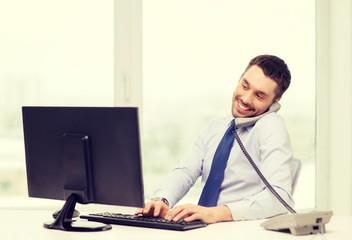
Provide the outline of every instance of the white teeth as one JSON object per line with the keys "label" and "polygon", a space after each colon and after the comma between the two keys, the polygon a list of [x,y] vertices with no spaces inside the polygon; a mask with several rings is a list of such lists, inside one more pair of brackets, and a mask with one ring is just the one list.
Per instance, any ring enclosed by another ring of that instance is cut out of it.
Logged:
{"label": "white teeth", "polygon": [[239,101],[239,107],[244,110],[247,111],[251,109],[249,108],[247,108],[242,105],[241,104]]}

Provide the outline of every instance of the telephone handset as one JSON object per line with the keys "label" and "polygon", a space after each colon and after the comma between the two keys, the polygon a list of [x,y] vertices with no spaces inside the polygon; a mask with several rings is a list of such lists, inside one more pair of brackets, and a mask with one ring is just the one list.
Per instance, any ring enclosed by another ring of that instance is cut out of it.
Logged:
{"label": "telephone handset", "polygon": [[263,175],[249,154],[246,150],[242,142],[237,133],[236,128],[251,126],[257,121],[264,116],[272,112],[277,112],[281,107],[278,102],[274,102],[265,113],[261,114],[261,115],[249,118],[239,118],[235,119],[236,123],[236,127],[233,132],[234,136],[240,147],[245,156],[265,185],[280,202],[284,206],[288,209],[291,214],[287,214],[276,216],[262,223],[261,226],[268,230],[272,230],[284,232],[289,232],[294,235],[303,235],[319,233],[325,233],[325,224],[329,222],[332,215],[332,211],[317,211],[305,213],[298,213],[286,203],[270,184]]}
{"label": "telephone handset", "polygon": [[235,118],[235,123],[237,128],[246,127],[250,126],[257,122],[259,119],[268,114],[273,112],[277,112],[281,107],[281,106],[278,102],[274,102],[269,108],[267,111],[260,115],[254,117],[242,118]]}

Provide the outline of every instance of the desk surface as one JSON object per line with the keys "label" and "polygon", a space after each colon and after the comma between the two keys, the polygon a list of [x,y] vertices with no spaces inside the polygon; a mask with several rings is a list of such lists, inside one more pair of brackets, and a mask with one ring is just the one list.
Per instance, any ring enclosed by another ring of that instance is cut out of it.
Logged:
{"label": "desk surface", "polygon": [[244,240],[259,239],[264,240],[307,239],[343,240],[352,239],[352,216],[333,216],[330,222],[326,225],[327,233],[323,236],[314,236],[310,235],[304,236],[295,236],[285,233],[267,231],[260,227],[260,223],[264,220],[253,221],[233,222],[228,222],[212,224],[204,228],[182,232],[165,230],[142,228],[114,225],[112,230],[101,232],[67,232],[56,230],[49,230],[42,227],[44,221],[50,220],[52,211],[46,210],[0,210],[0,238],[3,240],[33,239],[40,240],[62,239],[81,240],[100,239],[98,240],[117,239],[165,239],[169,240],[178,239],[188,239],[193,240],[198,238],[205,239],[233,239]]}

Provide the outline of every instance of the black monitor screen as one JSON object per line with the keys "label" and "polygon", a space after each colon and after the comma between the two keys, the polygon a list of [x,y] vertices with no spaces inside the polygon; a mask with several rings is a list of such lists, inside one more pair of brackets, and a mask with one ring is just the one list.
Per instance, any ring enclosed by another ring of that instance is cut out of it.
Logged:
{"label": "black monitor screen", "polygon": [[92,203],[139,207],[143,207],[144,199],[142,175],[138,112],[138,108],[100,107],[22,107],[28,187],[28,193],[31,197],[65,200],[73,193],[79,196],[77,202],[84,203]]}

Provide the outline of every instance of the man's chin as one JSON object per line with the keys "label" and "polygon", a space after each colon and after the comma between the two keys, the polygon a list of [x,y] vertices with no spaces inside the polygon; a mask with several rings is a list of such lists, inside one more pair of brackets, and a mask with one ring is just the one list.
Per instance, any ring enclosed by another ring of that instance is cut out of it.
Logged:
{"label": "man's chin", "polygon": [[236,111],[232,111],[232,115],[236,118],[242,118],[253,117],[255,114],[251,111],[250,111],[247,113],[243,113]]}

